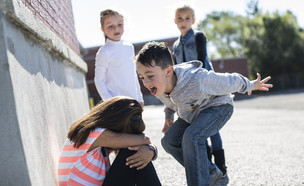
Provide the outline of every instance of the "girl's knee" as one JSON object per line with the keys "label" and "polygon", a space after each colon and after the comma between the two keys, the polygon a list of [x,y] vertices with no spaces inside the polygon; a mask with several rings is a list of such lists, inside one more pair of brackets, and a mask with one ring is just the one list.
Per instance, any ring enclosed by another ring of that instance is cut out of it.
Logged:
{"label": "girl's knee", "polygon": [[132,151],[126,148],[122,148],[124,149],[120,149],[117,155],[117,157],[121,157],[125,159],[126,158],[130,156],[131,156],[136,153],[136,151]]}

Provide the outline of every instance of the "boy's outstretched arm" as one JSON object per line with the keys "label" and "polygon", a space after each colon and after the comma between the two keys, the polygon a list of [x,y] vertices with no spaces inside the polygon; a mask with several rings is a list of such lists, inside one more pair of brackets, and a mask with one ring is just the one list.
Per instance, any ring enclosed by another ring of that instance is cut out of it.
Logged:
{"label": "boy's outstretched arm", "polygon": [[[257,74],[257,79],[252,81],[254,83],[254,87],[253,91],[254,90],[269,91],[269,88],[271,88],[274,86],[271,84],[267,84],[265,83],[271,79],[271,77],[269,76],[265,78],[266,79],[261,80],[261,76],[258,72]],[[248,91],[248,95],[251,95],[252,91]]]}

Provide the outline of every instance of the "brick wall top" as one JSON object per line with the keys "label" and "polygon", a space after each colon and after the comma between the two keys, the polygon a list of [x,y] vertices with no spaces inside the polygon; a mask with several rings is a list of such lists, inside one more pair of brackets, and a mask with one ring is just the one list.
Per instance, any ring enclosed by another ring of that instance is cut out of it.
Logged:
{"label": "brick wall top", "polygon": [[76,37],[72,7],[71,0],[18,0],[21,2],[33,13],[33,15],[37,17],[55,33],[72,49],[78,54],[80,55],[79,45],[78,41]]}

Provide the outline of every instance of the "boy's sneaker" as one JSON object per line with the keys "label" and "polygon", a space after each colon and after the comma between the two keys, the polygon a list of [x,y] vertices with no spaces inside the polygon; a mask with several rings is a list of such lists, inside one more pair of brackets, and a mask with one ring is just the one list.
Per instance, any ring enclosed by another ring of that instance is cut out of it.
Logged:
{"label": "boy's sneaker", "polygon": [[227,186],[229,182],[229,179],[227,174],[223,176],[222,177],[214,186]]}
{"label": "boy's sneaker", "polygon": [[211,170],[213,171],[210,171],[210,186],[214,186],[222,177],[223,175],[219,168],[217,166],[213,166],[215,167]]}

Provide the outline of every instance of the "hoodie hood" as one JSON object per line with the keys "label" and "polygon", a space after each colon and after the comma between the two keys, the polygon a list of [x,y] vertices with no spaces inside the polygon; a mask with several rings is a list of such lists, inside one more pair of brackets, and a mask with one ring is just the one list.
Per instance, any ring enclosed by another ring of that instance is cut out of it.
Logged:
{"label": "hoodie hood", "polygon": [[186,85],[189,81],[191,79],[197,74],[202,67],[203,63],[197,60],[192,60],[194,61],[191,61],[183,63],[176,65],[174,65],[174,72],[175,72],[177,77],[177,81],[176,85],[170,94],[171,95],[172,95],[176,92],[177,92]]}

